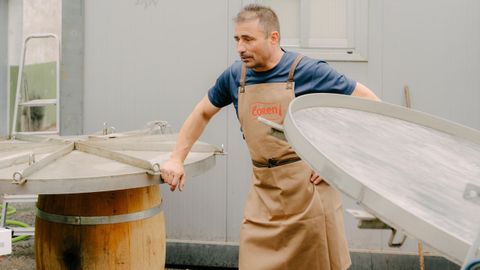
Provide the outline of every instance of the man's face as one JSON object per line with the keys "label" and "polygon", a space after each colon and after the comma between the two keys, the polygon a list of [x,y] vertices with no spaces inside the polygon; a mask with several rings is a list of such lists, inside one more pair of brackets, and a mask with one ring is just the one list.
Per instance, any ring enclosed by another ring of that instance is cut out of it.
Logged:
{"label": "man's face", "polygon": [[236,41],[237,51],[239,53],[241,60],[245,63],[247,67],[255,70],[256,71],[265,71],[267,62],[268,62],[274,51],[275,45],[272,41],[272,35],[266,35],[263,29],[259,24],[259,19],[251,20],[235,24],[235,35],[234,37]]}

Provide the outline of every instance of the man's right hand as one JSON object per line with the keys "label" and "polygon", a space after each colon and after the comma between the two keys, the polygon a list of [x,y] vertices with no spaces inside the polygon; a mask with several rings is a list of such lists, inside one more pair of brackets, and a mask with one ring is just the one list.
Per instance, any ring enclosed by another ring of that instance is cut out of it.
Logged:
{"label": "man's right hand", "polygon": [[165,183],[169,184],[170,188],[171,191],[175,191],[178,185],[180,191],[183,191],[184,186],[185,182],[185,175],[183,163],[179,160],[173,159],[169,159],[168,161],[161,166],[161,171],[160,169],[162,179]]}
{"label": "man's right hand", "polygon": [[185,180],[185,173],[183,163],[196,140],[199,138],[209,121],[220,109],[211,104],[207,95],[196,105],[196,106],[183,125],[178,135],[175,147],[168,161],[162,165],[160,170],[162,179],[169,184],[171,191],[174,191],[178,186],[180,191],[183,191]]}

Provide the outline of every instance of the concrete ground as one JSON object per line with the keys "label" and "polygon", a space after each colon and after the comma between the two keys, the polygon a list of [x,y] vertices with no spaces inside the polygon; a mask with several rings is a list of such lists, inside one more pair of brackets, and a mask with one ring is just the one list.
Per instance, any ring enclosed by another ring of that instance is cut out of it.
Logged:
{"label": "concrete ground", "polygon": [[[14,243],[12,247],[12,254],[4,256],[0,256],[0,270],[35,270],[35,264],[34,243],[33,236],[31,238]],[[18,203],[11,205],[16,208],[17,212],[13,215],[8,218],[20,221],[33,226],[35,218],[33,207],[35,206],[31,203]],[[184,266],[167,266],[166,270],[183,269],[195,270],[214,269],[212,268],[195,268]],[[213,268],[219,270],[222,268]]]}
{"label": "concrete ground", "polygon": [[[5,256],[0,256],[0,269],[5,270],[28,270],[35,269],[35,264],[33,243],[33,237],[28,238],[30,239],[23,240],[12,244],[12,254]],[[7,218],[23,222],[32,226],[34,223],[35,218],[33,210],[33,203],[17,203],[11,205],[16,208],[17,212],[11,216]]]}
{"label": "concrete ground", "polygon": [[[418,257],[414,255],[405,255],[401,256],[393,254],[381,254],[365,252],[351,252],[353,264],[349,269],[350,270],[419,270]],[[33,238],[13,243],[13,254],[0,257],[0,270],[34,270],[35,266],[34,243]],[[26,223],[30,225],[34,224],[34,207],[33,203],[17,203],[13,205],[18,211],[9,218]],[[425,270],[459,270],[459,266],[452,263],[441,257],[427,256],[425,259]],[[219,270],[223,269],[228,270],[233,270],[236,268],[219,268],[205,267],[201,268],[197,267],[167,265],[167,270],[182,269],[199,270],[212,269]],[[174,247],[171,251],[175,251]]]}

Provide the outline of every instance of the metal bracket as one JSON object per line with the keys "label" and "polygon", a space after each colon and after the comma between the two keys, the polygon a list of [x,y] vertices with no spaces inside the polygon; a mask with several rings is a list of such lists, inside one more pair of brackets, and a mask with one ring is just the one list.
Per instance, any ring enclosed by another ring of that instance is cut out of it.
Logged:
{"label": "metal bracket", "polygon": [[103,125],[102,134],[104,135],[108,135],[116,131],[115,127],[112,126],[108,127],[108,123],[106,122],[104,122]]}
{"label": "metal bracket", "polygon": [[463,198],[468,201],[472,202],[478,205],[480,205],[480,186],[479,186],[469,183],[468,185],[467,183],[463,196]]}
{"label": "metal bracket", "polygon": [[407,237],[406,235],[403,235],[403,237],[400,242],[398,242],[394,243],[395,236],[397,232],[397,230],[393,228],[389,228],[391,229],[391,233],[388,244],[390,248],[391,247],[397,247],[395,248],[401,247],[404,243],[406,241]]}
{"label": "metal bracket", "polygon": [[220,149],[214,151],[214,155],[227,155],[227,153],[224,148],[224,144],[222,144]]}
{"label": "metal bracket", "polygon": [[397,229],[393,228],[368,212],[362,210],[352,209],[345,210],[360,221],[357,226],[360,229],[386,229],[391,230],[391,234],[388,243],[389,247],[395,247],[397,248],[402,246],[406,240],[407,236],[403,234],[403,238],[398,242],[394,242],[395,238],[397,234]]}
{"label": "metal bracket", "polygon": [[171,126],[167,121],[161,120],[156,120],[147,123],[146,127],[148,131],[148,134],[172,134],[172,130]]}

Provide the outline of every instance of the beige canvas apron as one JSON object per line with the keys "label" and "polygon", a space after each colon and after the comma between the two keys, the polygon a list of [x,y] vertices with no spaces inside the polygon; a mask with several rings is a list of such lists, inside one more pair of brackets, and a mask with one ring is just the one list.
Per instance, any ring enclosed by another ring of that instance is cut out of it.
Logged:
{"label": "beige canvas apron", "polygon": [[351,264],[348,249],[348,245],[344,234],[343,213],[339,193],[324,182],[316,186],[309,181],[312,171],[296,154],[287,142],[270,135],[271,129],[258,121],[256,117],[261,116],[282,125],[290,101],[294,98],[294,86],[293,77],[296,66],[301,59],[300,55],[291,66],[287,82],[258,84],[245,86],[246,68],[243,64],[238,95],[238,113],[240,122],[253,162],[252,184],[244,211],[244,219],[241,227],[239,264],[240,270],[304,270],[344,270]]}

